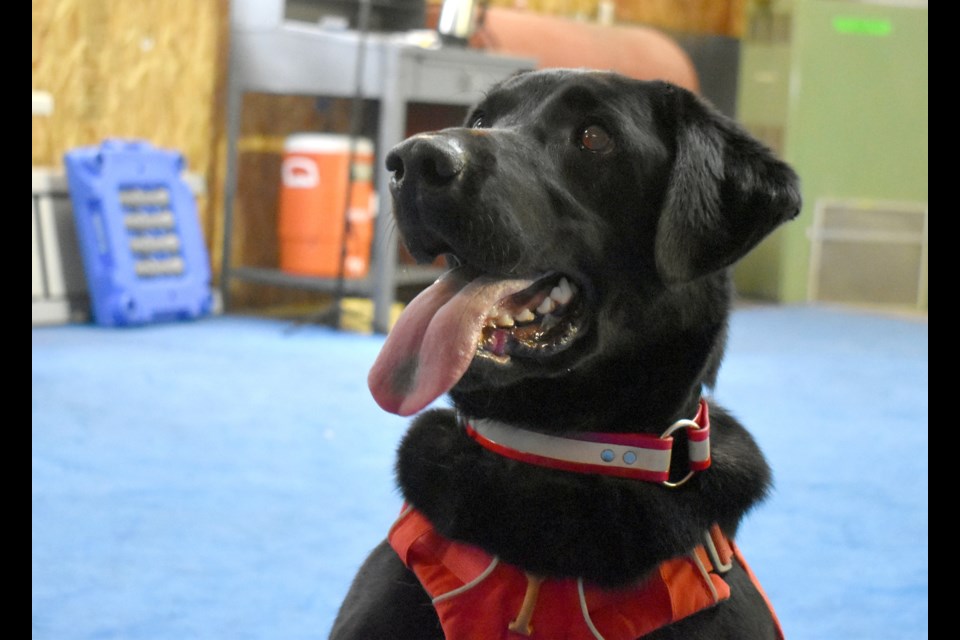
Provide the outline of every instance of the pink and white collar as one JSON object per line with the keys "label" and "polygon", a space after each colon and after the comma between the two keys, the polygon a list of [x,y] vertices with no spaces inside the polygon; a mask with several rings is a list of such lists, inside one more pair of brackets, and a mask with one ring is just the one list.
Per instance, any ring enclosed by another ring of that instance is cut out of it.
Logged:
{"label": "pink and white collar", "polygon": [[[692,419],[681,419],[670,426],[659,436],[641,433],[584,433],[571,436],[555,436],[523,429],[488,419],[468,419],[464,421],[467,434],[484,447],[505,457],[534,465],[581,473],[592,473],[661,483],[669,487],[677,487],[691,478],[695,472],[707,469],[711,465],[710,448],[710,426],[708,404],[701,398],[696,416]],[[673,433],[680,428],[686,429],[688,440],[689,473],[678,482],[668,482],[674,442]]]}

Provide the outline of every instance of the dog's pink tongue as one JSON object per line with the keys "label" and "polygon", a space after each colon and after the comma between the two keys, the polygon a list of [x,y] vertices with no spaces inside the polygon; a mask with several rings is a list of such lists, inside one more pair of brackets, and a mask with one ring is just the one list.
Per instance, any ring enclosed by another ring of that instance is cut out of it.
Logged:
{"label": "dog's pink tongue", "polygon": [[532,284],[529,280],[499,280],[483,277],[467,282],[457,276],[455,272],[448,272],[409,303],[388,336],[368,376],[368,385],[376,402],[387,411],[405,416],[418,412],[454,386],[464,374],[473,359],[488,312],[499,300]]}

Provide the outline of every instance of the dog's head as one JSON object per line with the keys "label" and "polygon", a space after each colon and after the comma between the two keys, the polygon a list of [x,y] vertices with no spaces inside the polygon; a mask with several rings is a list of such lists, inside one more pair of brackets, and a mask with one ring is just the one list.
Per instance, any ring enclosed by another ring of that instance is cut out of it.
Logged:
{"label": "dog's head", "polygon": [[[688,91],[662,82],[639,81],[606,72],[551,70],[519,74],[493,87],[467,118],[467,126],[413,136],[387,154],[397,226],[411,255],[423,262],[445,255],[451,270],[411,302],[392,331],[369,377],[374,396],[384,409],[404,415],[415,413],[447,391],[466,413],[530,423],[566,418],[598,421],[597,398],[613,399],[610,416],[652,401],[666,408],[711,379],[719,362],[729,303],[728,268],[777,226],[799,213],[800,199],[796,174],[742,129]],[[558,378],[566,396],[556,409]]]}

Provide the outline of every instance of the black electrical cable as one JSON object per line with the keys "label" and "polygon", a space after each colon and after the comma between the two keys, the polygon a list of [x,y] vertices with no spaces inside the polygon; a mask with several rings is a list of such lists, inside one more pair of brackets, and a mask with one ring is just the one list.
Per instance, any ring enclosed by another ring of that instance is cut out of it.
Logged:
{"label": "black electrical cable", "polygon": [[347,161],[346,184],[343,214],[343,222],[337,278],[335,284],[333,299],[328,307],[306,321],[327,325],[337,329],[341,328],[343,312],[342,303],[345,293],[345,266],[347,255],[347,240],[350,230],[350,213],[353,185],[357,178],[354,171],[363,118],[364,100],[363,91],[366,54],[372,4],[372,0],[359,0],[359,8],[357,20],[358,43],[355,64],[355,86],[352,98],[349,119],[349,148]]}

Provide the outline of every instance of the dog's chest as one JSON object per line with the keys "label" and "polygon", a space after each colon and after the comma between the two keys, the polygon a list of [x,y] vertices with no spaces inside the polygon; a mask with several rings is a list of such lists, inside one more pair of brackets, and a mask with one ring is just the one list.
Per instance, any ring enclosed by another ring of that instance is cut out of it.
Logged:
{"label": "dog's chest", "polygon": [[468,640],[474,638],[513,640],[520,638],[582,640],[634,640],[730,598],[730,587],[715,571],[709,555],[702,547],[687,556],[663,562],[650,576],[635,585],[621,589],[602,589],[578,579],[541,579],[487,554],[477,547],[456,542],[440,536],[424,516],[412,508],[406,508],[390,531],[389,542],[406,566],[412,570],[430,596],[448,640]]}

